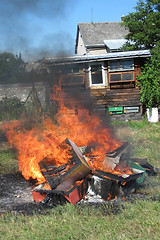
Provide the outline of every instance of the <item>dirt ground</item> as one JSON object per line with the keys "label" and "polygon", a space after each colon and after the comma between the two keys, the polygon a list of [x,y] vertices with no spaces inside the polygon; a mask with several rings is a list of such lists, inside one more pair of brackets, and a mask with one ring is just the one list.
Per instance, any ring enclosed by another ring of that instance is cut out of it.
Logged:
{"label": "dirt ground", "polygon": [[[24,212],[29,214],[36,210],[40,209],[41,207],[33,201],[32,192],[33,185],[22,176],[20,172],[16,172],[18,173],[6,174],[0,174],[0,214],[1,214],[8,211],[22,212],[23,214]],[[4,151],[8,150],[9,146],[9,142],[8,144],[6,137],[2,133],[0,130],[0,151]]]}
{"label": "dirt ground", "polygon": [[38,209],[39,206],[35,203],[34,202],[32,196],[32,188],[29,183],[30,182],[26,181],[20,173],[16,173],[18,174],[14,174],[0,175],[0,213],[2,213],[8,211],[12,211],[23,212],[24,210],[29,213],[35,209]]}

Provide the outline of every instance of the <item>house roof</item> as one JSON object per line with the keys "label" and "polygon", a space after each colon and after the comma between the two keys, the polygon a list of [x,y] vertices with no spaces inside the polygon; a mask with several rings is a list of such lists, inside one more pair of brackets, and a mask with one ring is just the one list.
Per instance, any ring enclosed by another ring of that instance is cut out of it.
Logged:
{"label": "house roof", "polygon": [[50,58],[43,59],[41,62],[44,63],[52,64],[56,66],[57,65],[80,63],[97,62],[101,61],[121,59],[138,58],[143,58],[151,57],[151,54],[149,50],[137,50],[135,51],[129,51],[119,52],[100,54],[92,55],[77,55],[68,57]]}
{"label": "house roof", "polygon": [[90,46],[90,47],[98,45],[100,46],[100,45],[104,46],[104,40],[117,39],[124,39],[125,37],[129,32],[125,27],[120,24],[123,22],[105,22],[101,23],[79,23],[78,26],[77,34],[76,47],[78,42],[78,35],[80,30],[85,46]]}
{"label": "house roof", "polygon": [[104,40],[104,44],[111,50],[116,50],[121,48],[127,41],[126,39],[113,39],[109,40]]}

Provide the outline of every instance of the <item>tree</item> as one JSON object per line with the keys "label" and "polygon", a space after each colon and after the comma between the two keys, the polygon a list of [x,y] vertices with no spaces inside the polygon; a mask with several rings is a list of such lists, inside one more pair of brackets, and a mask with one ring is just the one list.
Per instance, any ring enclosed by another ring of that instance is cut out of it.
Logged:
{"label": "tree", "polygon": [[142,47],[146,49],[150,49],[152,55],[150,59],[146,61],[145,65],[142,69],[141,75],[137,77],[139,86],[141,90],[141,100],[144,105],[149,108],[156,107],[160,104],[160,0],[139,0],[135,9],[136,11],[124,17],[123,21],[123,25],[129,29],[129,33],[126,38],[130,41],[124,46],[123,50],[134,50],[142,48]]}
{"label": "tree", "polygon": [[[123,18],[123,22],[122,25],[129,29],[129,33],[126,38],[129,40],[126,46],[125,45],[126,50],[135,50],[143,47],[146,49],[151,49],[155,47],[158,41],[159,43],[160,39],[160,0],[139,0],[136,7],[134,8],[135,12],[131,13]],[[129,43],[134,42],[134,45]]]}
{"label": "tree", "polygon": [[152,53],[152,57],[147,61],[142,69],[141,75],[137,77],[139,88],[140,86],[141,92],[141,100],[144,105],[149,108],[156,107],[160,104],[160,44],[159,44],[150,52]]}
{"label": "tree", "polygon": [[22,56],[15,56],[11,53],[7,52],[4,52],[0,54],[0,82],[3,83],[15,82],[19,74],[23,72],[24,70],[24,63],[21,57]]}

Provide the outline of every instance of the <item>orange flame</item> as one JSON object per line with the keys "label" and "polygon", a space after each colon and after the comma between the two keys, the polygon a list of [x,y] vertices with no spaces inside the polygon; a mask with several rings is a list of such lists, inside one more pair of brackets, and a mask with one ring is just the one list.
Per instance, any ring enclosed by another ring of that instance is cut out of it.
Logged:
{"label": "orange flame", "polygon": [[87,109],[79,109],[77,114],[72,114],[76,112],[76,108],[73,106],[66,107],[65,102],[64,93],[59,89],[57,87],[54,99],[59,103],[59,110],[55,117],[56,121],[55,122],[49,117],[41,119],[41,123],[33,126],[30,130],[26,130],[23,126],[23,121],[18,120],[11,122],[5,124],[4,130],[12,147],[15,146],[18,151],[19,168],[23,175],[27,180],[31,178],[36,179],[39,183],[45,181],[45,180],[40,170],[39,164],[45,157],[50,164],[57,166],[57,167],[68,162],[72,156],[69,148],[65,143],[65,139],[69,138],[79,147],[92,145],[96,148],[92,148],[90,156],[91,156],[91,167],[94,169],[99,169],[104,170],[103,162],[106,152],[110,152],[121,146],[121,143],[112,135],[111,130],[106,127],[101,119],[93,114],[91,115]]}

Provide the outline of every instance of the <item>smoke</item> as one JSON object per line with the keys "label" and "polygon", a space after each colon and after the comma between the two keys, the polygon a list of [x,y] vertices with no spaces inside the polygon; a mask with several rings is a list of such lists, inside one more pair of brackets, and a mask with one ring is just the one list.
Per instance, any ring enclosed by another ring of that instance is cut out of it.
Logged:
{"label": "smoke", "polygon": [[44,57],[53,57],[61,53],[70,54],[72,50],[70,47],[74,45],[72,37],[67,31],[67,28],[64,32],[57,27],[62,26],[67,20],[68,16],[73,9],[75,1],[69,0],[1,0],[0,3],[0,32],[1,38],[0,40],[1,52],[4,51],[12,52],[15,54],[21,52],[23,58],[24,55],[26,60],[35,60]]}

